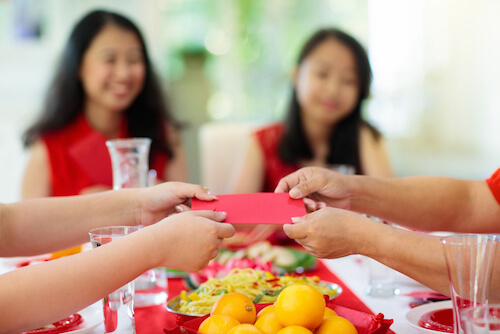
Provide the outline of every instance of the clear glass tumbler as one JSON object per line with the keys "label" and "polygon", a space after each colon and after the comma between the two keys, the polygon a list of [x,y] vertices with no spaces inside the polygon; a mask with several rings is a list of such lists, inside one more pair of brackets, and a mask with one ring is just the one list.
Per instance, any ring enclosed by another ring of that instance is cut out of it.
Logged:
{"label": "clear glass tumbler", "polygon": [[[103,303],[104,323],[105,333],[127,334],[131,334],[135,333],[134,311],[134,280],[111,293],[103,298]],[[98,228],[89,231],[90,238],[93,248],[96,248],[134,232],[140,229],[140,227],[134,226],[114,226],[110,227]]]}
{"label": "clear glass tumbler", "polygon": [[448,271],[453,308],[454,322],[454,334],[464,334],[464,325],[461,321],[461,311],[469,307],[487,305],[494,257],[498,239],[497,235],[471,234],[459,234],[441,238]]}
{"label": "clear glass tumbler", "polygon": [[[111,157],[113,176],[113,189],[147,187],[149,184],[149,156],[151,141],[149,138],[131,138],[127,139],[118,139],[110,140],[106,142]],[[165,268],[156,268],[146,272],[135,280],[135,306],[140,307],[161,304],[167,302],[167,277]]]}
{"label": "clear glass tumbler", "polygon": [[462,311],[461,316],[465,334],[500,334],[500,304],[489,304],[491,305],[474,307],[467,308]]}

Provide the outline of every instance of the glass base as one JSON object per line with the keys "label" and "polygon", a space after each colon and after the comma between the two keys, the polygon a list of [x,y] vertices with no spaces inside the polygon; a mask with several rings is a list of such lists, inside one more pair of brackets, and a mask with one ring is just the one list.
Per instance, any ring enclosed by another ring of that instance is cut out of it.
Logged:
{"label": "glass base", "polygon": [[393,284],[387,285],[375,284],[371,284],[366,287],[365,293],[370,296],[380,298],[387,298],[395,296],[400,294],[400,289]]}

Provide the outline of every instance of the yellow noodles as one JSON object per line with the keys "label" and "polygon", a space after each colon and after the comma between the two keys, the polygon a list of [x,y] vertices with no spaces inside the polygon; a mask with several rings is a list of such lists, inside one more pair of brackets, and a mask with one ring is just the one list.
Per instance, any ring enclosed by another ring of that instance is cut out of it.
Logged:
{"label": "yellow noodles", "polygon": [[188,295],[185,290],[181,292],[180,301],[177,311],[189,314],[202,315],[210,313],[212,306],[222,294],[232,292],[239,292],[244,294],[256,303],[273,303],[276,299],[280,291],[285,287],[294,283],[304,283],[312,286],[319,290],[322,294],[333,297],[337,292],[329,288],[327,284],[321,283],[318,277],[304,277],[282,276],[276,277],[269,272],[251,269],[241,269],[235,268],[225,278],[213,278],[201,284],[198,289]]}

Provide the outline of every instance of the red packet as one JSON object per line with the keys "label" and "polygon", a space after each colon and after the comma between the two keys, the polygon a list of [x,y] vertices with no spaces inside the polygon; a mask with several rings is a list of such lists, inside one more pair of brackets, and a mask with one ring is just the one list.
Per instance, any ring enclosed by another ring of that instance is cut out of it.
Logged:
{"label": "red packet", "polygon": [[219,199],[214,201],[203,201],[192,198],[192,210],[204,210],[223,211],[227,212],[226,223],[235,224],[270,224],[281,225],[291,223],[291,218],[304,216],[307,213],[302,199],[294,199],[290,198],[288,193],[252,193],[246,194],[218,195]]}

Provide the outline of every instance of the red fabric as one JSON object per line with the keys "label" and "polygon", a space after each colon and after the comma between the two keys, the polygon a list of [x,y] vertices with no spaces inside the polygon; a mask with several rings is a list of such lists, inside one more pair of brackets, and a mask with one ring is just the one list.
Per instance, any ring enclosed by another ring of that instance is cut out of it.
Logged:
{"label": "red fabric", "polygon": [[279,144],[284,131],[284,125],[280,123],[267,126],[256,131],[254,134],[257,138],[264,156],[265,170],[265,177],[263,191],[269,192],[273,192],[281,178],[289,174],[294,172],[300,168],[300,166],[287,164],[282,161],[278,153]]}
{"label": "red fabric", "polygon": [[[163,329],[174,329],[179,325],[179,321],[183,323],[193,319],[193,317],[182,317],[167,311],[165,304],[161,305],[144,308],[136,308],[135,311],[136,334],[162,333]],[[372,311],[333,273],[329,270],[323,262],[319,261],[316,269],[307,273],[310,276],[319,276],[321,280],[338,284],[343,290],[342,294],[328,304],[340,307],[344,313],[348,311],[362,319],[367,317],[366,314],[370,315],[369,319],[375,317]],[[181,279],[169,279],[168,284],[169,298],[177,297],[182,289],[186,289]],[[366,332],[381,334],[386,332]],[[342,309],[342,307],[349,309],[349,310]]]}
{"label": "red fabric", "polygon": [[500,168],[495,171],[491,177],[486,180],[487,183],[493,195],[498,203],[500,204]]}
{"label": "red fabric", "polygon": [[[63,129],[45,133],[42,138],[48,153],[50,168],[51,196],[63,196],[78,195],[85,188],[96,185],[103,185],[112,188],[112,175],[111,160],[105,143],[109,138],[91,128],[87,121],[82,113],[75,121]],[[158,178],[163,179],[163,174],[168,157],[164,154],[155,154],[151,168],[157,170]],[[125,138],[130,137],[127,132],[127,124],[123,121],[117,138]]]}

